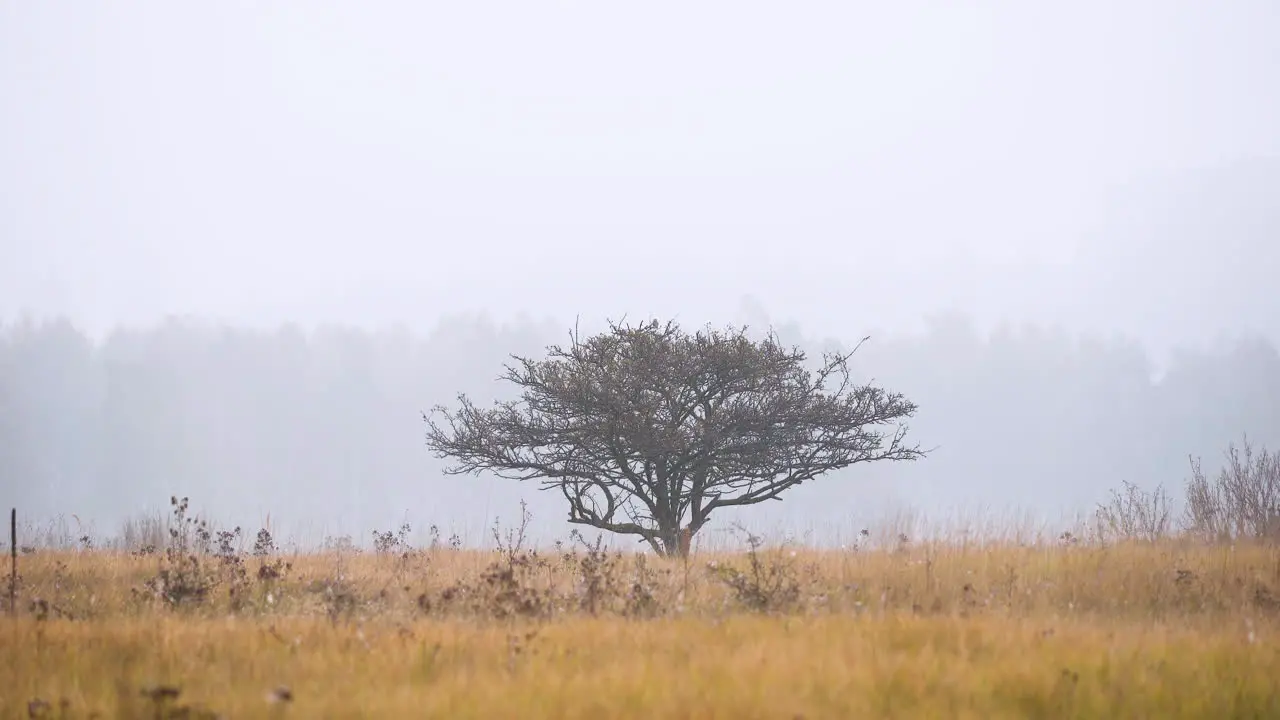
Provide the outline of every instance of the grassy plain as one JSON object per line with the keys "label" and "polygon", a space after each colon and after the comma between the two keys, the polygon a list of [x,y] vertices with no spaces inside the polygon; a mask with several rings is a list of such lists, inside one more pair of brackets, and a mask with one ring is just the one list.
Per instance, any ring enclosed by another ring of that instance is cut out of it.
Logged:
{"label": "grassy plain", "polygon": [[1251,718],[1280,716],[1280,548],[1253,545],[1215,546],[1173,540],[1100,546],[1051,542],[1030,545],[941,543],[876,550],[821,551],[765,547],[751,553],[699,553],[685,562],[564,548],[546,552],[389,548],[384,552],[335,551],[287,556],[191,552],[141,555],[101,550],[32,553],[21,557],[17,617],[0,619],[0,705],[4,717],[215,717],[680,718]]}

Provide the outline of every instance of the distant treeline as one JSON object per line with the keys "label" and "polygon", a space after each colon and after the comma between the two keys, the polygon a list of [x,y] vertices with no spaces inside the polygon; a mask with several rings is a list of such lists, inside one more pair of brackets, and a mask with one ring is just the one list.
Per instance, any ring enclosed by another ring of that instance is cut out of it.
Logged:
{"label": "distant treeline", "polygon": [[[217,518],[253,526],[267,514],[320,531],[358,532],[398,524],[407,509],[418,524],[467,522],[475,529],[493,514],[514,517],[516,497],[530,497],[538,520],[557,530],[564,511],[553,497],[514,484],[443,477],[424,445],[421,412],[464,391],[479,399],[505,393],[495,379],[509,353],[538,354],[545,345],[567,340],[567,325],[526,322],[499,325],[481,317],[458,317],[427,333],[342,329],[257,331],[184,320],[145,330],[121,330],[96,343],[65,320],[11,323],[0,330],[0,503],[22,507],[28,516],[77,515],[104,530],[144,508],[165,508],[170,494],[186,495]],[[1142,346],[1122,338],[1090,339],[1031,327],[979,333],[961,318],[936,322],[921,336],[874,336],[854,357],[857,371],[911,397],[921,408],[912,426],[916,440],[938,450],[920,463],[859,468],[815,482],[767,509],[770,518],[801,529],[842,522],[872,495],[895,498],[924,508],[1014,506],[1047,511],[1090,507],[1123,481],[1175,487],[1188,476],[1188,455],[1204,456],[1206,470],[1217,466],[1226,445],[1247,433],[1255,445],[1280,446],[1280,356],[1270,342],[1248,338],[1217,350],[1181,353],[1158,379]],[[782,337],[817,354],[838,344],[806,338],[792,325]]]}

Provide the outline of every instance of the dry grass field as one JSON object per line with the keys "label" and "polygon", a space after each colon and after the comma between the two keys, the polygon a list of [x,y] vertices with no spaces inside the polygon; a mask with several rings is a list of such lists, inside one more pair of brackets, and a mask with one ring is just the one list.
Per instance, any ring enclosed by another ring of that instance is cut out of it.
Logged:
{"label": "dry grass field", "polygon": [[493,551],[412,547],[387,532],[373,552],[344,549],[284,556],[266,542],[254,550],[231,547],[232,537],[185,531],[165,551],[41,550],[20,556],[17,617],[0,619],[0,704],[4,717],[826,718],[900,717],[945,718],[1280,718],[1280,549],[1259,545],[1209,545],[1180,540],[1093,545],[1062,540],[1037,543],[913,543],[873,550],[824,551],[764,546],[740,552],[698,552],[686,562],[607,552],[580,542],[539,552],[508,543]]}

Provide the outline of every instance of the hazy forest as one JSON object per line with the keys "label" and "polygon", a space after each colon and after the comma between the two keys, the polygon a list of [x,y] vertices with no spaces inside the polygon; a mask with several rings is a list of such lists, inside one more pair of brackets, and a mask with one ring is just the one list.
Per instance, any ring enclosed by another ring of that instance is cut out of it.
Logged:
{"label": "hazy forest", "polygon": [[[254,525],[270,514],[281,537],[316,546],[326,535],[349,534],[365,543],[371,529],[431,524],[483,544],[493,517],[515,515],[520,497],[527,498],[544,538],[564,534],[559,500],[509,482],[443,477],[422,444],[421,412],[462,392],[494,399],[507,389],[494,381],[510,353],[538,355],[546,344],[563,341],[569,323],[505,323],[464,316],[444,321],[431,334],[346,328],[251,330],[176,319],[156,328],[115,332],[96,343],[66,321],[22,322],[6,325],[0,349],[4,477],[16,479],[4,495],[28,518],[78,517],[104,535],[115,533],[123,520],[149,508],[165,513],[170,495],[189,495],[200,510],[226,524]],[[859,466],[796,489],[780,504],[751,509],[742,517],[753,527],[813,533],[812,543],[834,543],[886,512],[914,509],[941,519],[1018,518],[1020,512],[1054,523],[1090,509],[1126,480],[1149,490],[1162,484],[1176,496],[1189,475],[1189,456],[1217,468],[1227,445],[1245,436],[1269,447],[1280,434],[1280,358],[1270,341],[1246,338],[1219,348],[1178,353],[1160,377],[1140,344],[1122,337],[1097,339],[1034,327],[1013,327],[982,334],[960,317],[938,320],[921,336],[874,335],[853,357],[857,372],[911,396],[923,409],[911,425],[921,446],[937,449],[921,463]],[[816,354],[831,346],[793,326],[780,329],[783,339]]]}

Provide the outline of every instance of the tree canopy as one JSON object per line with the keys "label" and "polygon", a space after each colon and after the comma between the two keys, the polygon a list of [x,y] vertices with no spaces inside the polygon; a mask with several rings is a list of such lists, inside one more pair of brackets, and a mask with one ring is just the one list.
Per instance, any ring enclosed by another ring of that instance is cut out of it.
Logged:
{"label": "tree canopy", "polygon": [[550,345],[543,360],[514,356],[501,378],[520,388],[520,398],[480,409],[462,393],[456,411],[439,406],[423,416],[428,425],[427,442],[438,458],[451,458],[450,474],[491,472],[501,477],[539,481],[545,489],[559,490],[569,504],[569,522],[639,537],[661,555],[679,555],[716,510],[780,499],[785,491],[828,472],[864,462],[916,460],[925,453],[907,442],[905,422],[918,408],[901,394],[851,379],[848,362],[853,353],[825,354],[816,368],[806,367],[807,355],[798,348],[785,348],[773,333],[758,341],[749,338],[746,327],[685,333],[676,323],[654,321],[635,326],[611,323],[608,331],[583,340],[574,332],[569,346]]}

